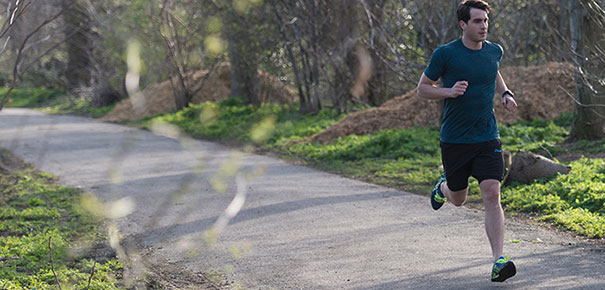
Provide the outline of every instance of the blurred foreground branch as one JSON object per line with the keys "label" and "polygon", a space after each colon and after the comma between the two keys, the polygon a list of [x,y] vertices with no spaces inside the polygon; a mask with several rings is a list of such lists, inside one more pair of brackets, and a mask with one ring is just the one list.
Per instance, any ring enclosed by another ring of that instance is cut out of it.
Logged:
{"label": "blurred foreground branch", "polygon": [[61,285],[59,281],[56,273],[54,267],[54,262],[52,252],[52,244],[51,246],[52,237],[49,237],[48,245],[50,253],[50,257],[51,269],[54,275],[55,280],[60,290],[62,289]]}

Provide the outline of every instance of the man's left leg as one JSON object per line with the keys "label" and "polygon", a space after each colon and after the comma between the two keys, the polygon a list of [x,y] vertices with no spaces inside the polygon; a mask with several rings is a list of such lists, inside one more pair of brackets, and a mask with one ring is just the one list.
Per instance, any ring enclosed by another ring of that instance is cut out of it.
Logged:
{"label": "man's left leg", "polygon": [[508,258],[502,257],[504,236],[504,215],[500,200],[500,181],[493,179],[487,179],[480,182],[480,187],[485,209],[485,227],[492,251],[494,263],[492,269],[491,280],[495,282],[501,282],[515,275],[516,273],[516,268],[513,262]]}
{"label": "man's left leg", "polygon": [[492,249],[493,259],[495,261],[501,256],[503,251],[504,229],[504,215],[500,200],[500,181],[492,179],[482,180],[480,184],[480,188],[485,209],[485,228]]}

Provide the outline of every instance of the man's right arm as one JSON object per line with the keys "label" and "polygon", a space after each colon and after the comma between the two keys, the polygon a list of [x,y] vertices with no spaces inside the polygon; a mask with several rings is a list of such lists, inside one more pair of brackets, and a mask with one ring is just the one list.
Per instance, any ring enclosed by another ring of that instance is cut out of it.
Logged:
{"label": "man's right arm", "polygon": [[418,96],[425,99],[436,100],[444,99],[449,98],[455,98],[461,95],[465,92],[468,85],[468,81],[459,81],[455,83],[453,87],[449,88],[438,87],[437,82],[430,79],[423,73],[418,84],[417,91]]}

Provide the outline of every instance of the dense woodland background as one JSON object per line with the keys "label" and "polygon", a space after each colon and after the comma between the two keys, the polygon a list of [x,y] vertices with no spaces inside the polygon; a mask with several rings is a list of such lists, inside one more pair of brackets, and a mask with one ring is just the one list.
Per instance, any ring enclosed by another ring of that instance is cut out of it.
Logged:
{"label": "dense woodland background", "polygon": [[[193,81],[192,74],[200,70],[212,70],[225,63],[230,63],[230,96],[244,97],[251,104],[260,104],[258,81],[260,71],[274,76],[294,89],[303,112],[315,112],[325,107],[333,107],[344,113],[355,106],[377,106],[414,88],[434,48],[460,36],[455,13],[458,0],[233,0],[224,1],[202,0],[43,0],[0,0],[0,53],[0,85],[55,88],[67,91],[72,98],[89,100],[91,106],[105,106],[132,95],[147,85],[170,79],[177,108],[187,107],[197,90],[203,89],[204,79]],[[605,0],[491,0],[489,40],[501,44],[505,50],[502,66],[530,66],[550,61],[574,63],[576,69],[576,110],[571,137],[578,139],[597,139],[605,137],[605,45]]]}

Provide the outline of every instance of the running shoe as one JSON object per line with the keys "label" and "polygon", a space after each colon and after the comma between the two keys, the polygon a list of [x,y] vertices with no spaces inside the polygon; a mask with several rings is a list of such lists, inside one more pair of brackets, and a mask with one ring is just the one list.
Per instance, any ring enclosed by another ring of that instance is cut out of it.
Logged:
{"label": "running shoe", "polygon": [[510,259],[510,257],[500,257],[494,264],[492,269],[491,278],[491,282],[502,282],[516,274],[516,268],[514,264]]}
{"label": "running shoe", "polygon": [[434,187],[431,194],[431,204],[434,210],[438,210],[445,202],[446,198],[443,194],[440,188],[440,186],[446,179],[445,172],[443,172],[440,177],[437,183]]}

